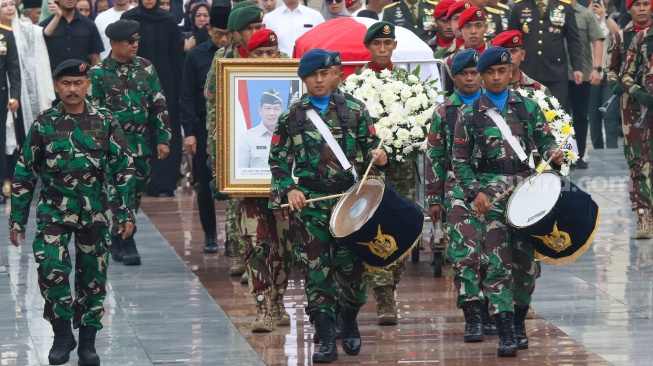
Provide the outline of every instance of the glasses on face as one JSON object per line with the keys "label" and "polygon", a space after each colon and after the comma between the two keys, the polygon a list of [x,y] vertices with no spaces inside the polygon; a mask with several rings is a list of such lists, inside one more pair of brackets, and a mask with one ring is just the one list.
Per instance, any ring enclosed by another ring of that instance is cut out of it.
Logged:
{"label": "glasses on face", "polygon": [[124,40],[126,42],[131,45],[136,44],[134,43],[140,42],[140,37],[135,37],[137,38],[131,38]]}
{"label": "glasses on face", "polygon": [[216,31],[212,31],[211,34],[218,39],[227,38],[229,38],[230,34],[229,32],[225,32],[214,30]]}
{"label": "glasses on face", "polygon": [[343,0],[325,0],[325,1],[327,4],[332,3],[342,3]]}
{"label": "glasses on face", "polygon": [[0,8],[5,8],[9,6],[15,6],[15,2],[11,1],[13,2],[6,3],[2,3],[0,6]]}

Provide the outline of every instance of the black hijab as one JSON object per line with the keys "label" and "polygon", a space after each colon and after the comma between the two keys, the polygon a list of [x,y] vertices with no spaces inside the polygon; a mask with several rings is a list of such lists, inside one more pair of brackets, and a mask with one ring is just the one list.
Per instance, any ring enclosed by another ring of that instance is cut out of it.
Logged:
{"label": "black hijab", "polygon": [[164,9],[160,8],[159,0],[157,0],[153,8],[147,9],[143,4],[142,0],[139,0],[138,6],[132,9],[127,11],[122,17],[124,19],[130,19],[135,20],[146,19],[152,21],[160,21],[164,20],[168,18],[172,18],[172,14]]}
{"label": "black hijab", "polygon": [[197,2],[191,6],[190,13],[190,18],[191,30],[195,35],[199,30],[196,26],[194,20],[197,12],[200,7],[204,7],[210,15],[211,10],[209,4],[205,2]]}

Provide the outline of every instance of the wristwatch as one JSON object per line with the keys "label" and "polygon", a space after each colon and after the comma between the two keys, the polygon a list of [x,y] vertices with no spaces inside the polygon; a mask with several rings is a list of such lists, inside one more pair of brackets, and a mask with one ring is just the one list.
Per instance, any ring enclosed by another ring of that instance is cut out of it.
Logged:
{"label": "wristwatch", "polygon": [[593,67],[593,70],[595,70],[599,72],[600,74],[603,70],[601,66],[595,66],[597,67]]}
{"label": "wristwatch", "polygon": [[478,192],[474,189],[470,189],[469,193],[468,194],[467,202],[470,203],[474,201],[478,194]]}

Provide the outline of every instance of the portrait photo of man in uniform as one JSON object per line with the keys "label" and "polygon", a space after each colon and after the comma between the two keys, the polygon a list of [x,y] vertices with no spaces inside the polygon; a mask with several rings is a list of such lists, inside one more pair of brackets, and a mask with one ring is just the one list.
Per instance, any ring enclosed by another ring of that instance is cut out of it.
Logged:
{"label": "portrait photo of man in uniform", "polygon": [[262,93],[259,102],[257,112],[260,117],[260,123],[254,127],[251,127],[240,139],[238,145],[237,166],[239,169],[246,168],[269,168],[268,163],[269,151],[271,140],[278,118],[285,109],[279,92],[274,89],[268,89]]}

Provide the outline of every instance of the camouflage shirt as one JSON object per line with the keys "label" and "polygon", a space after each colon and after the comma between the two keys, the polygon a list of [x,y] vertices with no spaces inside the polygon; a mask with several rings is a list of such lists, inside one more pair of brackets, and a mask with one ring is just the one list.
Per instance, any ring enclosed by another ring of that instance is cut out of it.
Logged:
{"label": "camouflage shirt", "polygon": [[88,75],[91,81],[91,87],[88,92],[89,99],[95,106],[109,109],[120,124],[125,133],[129,148],[135,156],[146,156],[151,154],[149,142],[149,131],[151,127],[155,131],[157,144],[169,144],[171,137],[170,125],[166,102],[161,84],[152,63],[148,60],[140,57],[136,57],[128,63],[122,64],[109,56],[89,71]]}
{"label": "camouflage shirt", "polygon": [[535,80],[531,78],[522,71],[520,69],[520,78],[517,82],[509,84],[510,88],[515,91],[521,88],[523,89],[535,91],[543,91],[547,96],[551,97],[553,96],[547,87]]}
{"label": "camouflage shirt", "polygon": [[624,38],[630,39],[631,41],[636,37],[637,32],[633,26],[633,22],[631,20],[624,29],[620,29],[619,32],[610,35],[609,44],[607,51],[607,57],[604,70],[607,83],[618,81],[623,65],[626,59],[626,51],[628,50],[629,44],[624,44]]}
{"label": "camouflage shirt", "polygon": [[[483,95],[479,100],[479,109],[485,124],[481,128],[485,141],[476,141],[474,132],[473,111],[473,106],[467,106],[463,111],[463,119],[457,123],[454,134],[453,149],[453,172],[466,197],[470,196],[468,192],[472,189],[478,192],[484,192],[488,197],[497,196],[505,190],[509,184],[515,185],[519,182],[516,176],[494,173],[478,173],[476,166],[483,159],[494,162],[506,162],[519,160],[509,143],[503,139],[501,132],[494,122],[483,112],[490,108],[496,109],[487,96]],[[553,136],[538,104],[532,99],[521,97],[515,91],[510,91],[507,103],[500,113],[526,153],[529,154],[529,148],[536,148],[541,156],[549,158],[549,150],[557,148]],[[520,120],[516,107],[516,103],[524,103],[529,118],[525,121]],[[486,156],[482,157],[482,153],[478,148],[478,143],[484,143],[486,147]],[[530,172],[523,172],[516,175],[520,177],[526,177]]]}
{"label": "camouflage shirt", "polygon": [[[638,32],[629,46],[626,55],[626,60],[622,67],[620,81],[621,86],[630,96],[643,87],[644,91],[653,92],[653,71],[651,57],[652,50],[648,51],[648,39],[653,36],[653,28],[647,28],[649,29]],[[642,77],[642,85],[639,85],[637,80],[640,73]]]}
{"label": "camouflage shirt", "polygon": [[124,133],[109,111],[105,109],[97,109],[88,102],[83,113],[72,115],[65,112],[61,103],[40,114],[30,128],[26,138],[26,143],[17,162],[12,185],[10,228],[24,231],[28,220],[30,205],[39,175],[42,181],[37,210],[37,220],[71,226],[109,226],[107,194],[105,189],[106,175],[113,174],[119,207],[118,214],[119,222],[130,221],[135,222],[133,207],[134,203],[134,165],[128,151]]}
{"label": "camouflage shirt", "polygon": [[[317,180],[339,180],[343,178],[343,169],[333,151],[327,144],[315,126],[308,118],[301,125],[297,120],[297,108],[304,109],[314,108],[307,94],[303,94],[299,101],[291,105],[279,118],[272,140],[269,163],[272,176],[269,208],[274,209],[279,209],[286,194],[293,189],[298,189],[311,198],[320,197],[326,194],[315,193],[295,184],[293,177]],[[371,158],[369,152],[378,145],[379,140],[374,134],[374,129],[370,118],[365,106],[347,98],[347,106],[349,110],[346,144],[347,148],[344,152],[348,160],[352,165],[356,164],[357,151],[362,149],[365,167],[369,164]],[[324,122],[331,130],[334,137],[339,142],[342,138],[343,130],[340,126],[340,120],[338,116],[333,94],[328,107],[323,114],[316,110]],[[330,209],[328,202],[323,201],[309,204],[315,208]]]}

